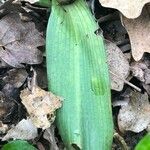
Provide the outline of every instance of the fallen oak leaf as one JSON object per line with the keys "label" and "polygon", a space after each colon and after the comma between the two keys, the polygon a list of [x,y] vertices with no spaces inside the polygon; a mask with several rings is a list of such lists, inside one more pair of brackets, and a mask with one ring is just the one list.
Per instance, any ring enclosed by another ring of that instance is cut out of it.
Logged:
{"label": "fallen oak leaf", "polygon": [[121,50],[116,44],[111,42],[107,40],[105,40],[106,49],[108,60],[109,71],[110,75],[111,83],[111,89],[118,91],[121,91],[123,89],[124,85],[124,83],[128,84],[130,86],[140,92],[141,92],[141,89],[134,85],[125,79],[128,77],[129,73],[129,61],[128,63],[127,59],[124,54]]}
{"label": "fallen oak leaf", "polygon": [[131,0],[133,1],[129,0],[99,0],[99,2],[100,2],[102,6],[107,7],[118,9],[119,11],[123,13],[123,15],[127,17],[128,18],[137,18],[139,15],[140,17],[140,15],[142,11],[142,7],[143,9],[144,5],[150,2],[150,0]]}
{"label": "fallen oak leaf", "polygon": [[121,132],[130,131],[132,131],[138,133],[142,131],[147,128],[150,124],[150,116],[149,118],[150,111],[150,107],[147,93],[144,93],[144,94],[134,91],[132,91],[130,96],[130,100],[128,104],[121,107],[120,112],[119,110],[118,121],[118,125]]}
{"label": "fallen oak leaf", "polygon": [[135,60],[135,61],[139,61],[142,57],[144,53],[145,52],[146,52],[150,53],[150,21],[150,15],[149,8],[150,10],[150,5],[146,5],[143,9],[142,13],[138,18],[134,19],[129,19],[123,16],[123,15],[121,16],[122,22],[127,31],[128,32],[131,43],[131,45],[132,55]]}
{"label": "fallen oak leaf", "polygon": [[[129,64],[126,58],[119,47],[114,43],[111,42],[107,40],[105,40],[105,44],[107,49],[106,53],[107,51],[108,63],[110,72],[111,84],[111,89],[118,91],[121,91],[122,90],[124,85],[124,81],[128,76],[129,72]],[[112,72],[122,78],[122,79],[119,78],[113,75],[111,72]],[[123,78],[124,80],[122,80]]]}
{"label": "fallen oak leaf", "polygon": [[23,67],[22,63],[29,64],[40,64],[42,61],[42,52],[36,48],[43,45],[44,45],[44,40],[42,36],[35,27],[35,24],[32,22],[25,22],[21,21],[19,14],[15,13],[16,14],[9,14],[4,17],[0,20],[0,58],[5,61],[5,62],[11,66],[16,67]]}

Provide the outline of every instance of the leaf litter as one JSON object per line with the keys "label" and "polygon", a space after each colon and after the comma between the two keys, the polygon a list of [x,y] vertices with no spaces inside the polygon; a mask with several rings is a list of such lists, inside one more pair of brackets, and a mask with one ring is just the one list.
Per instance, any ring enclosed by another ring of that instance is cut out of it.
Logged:
{"label": "leaf litter", "polygon": [[[121,63],[117,56],[111,53],[113,59],[117,62],[118,68],[112,67],[114,65],[108,55],[108,58],[111,81],[111,86],[115,82],[121,87],[121,91],[114,88],[112,92],[112,97],[114,116],[114,120],[115,128],[118,133],[123,132],[121,134],[126,143],[125,143],[130,149],[134,149],[135,145],[138,143],[140,135],[145,135],[143,134],[149,131],[149,119],[150,113],[149,109],[150,109],[149,103],[150,89],[150,64],[149,57],[150,59],[149,50],[149,33],[150,28],[149,23],[150,22],[149,17],[149,4],[143,5],[142,10],[139,14],[139,10],[131,14],[130,13],[134,10],[135,11],[139,8],[135,5],[137,8],[133,7],[132,11],[129,6],[127,12],[122,12],[121,18],[112,14],[116,14],[116,10],[107,9],[108,12],[104,12],[100,10],[106,10],[106,8],[99,6],[100,15],[98,19],[101,23],[100,25],[102,29],[104,34],[104,38],[110,41],[114,45],[109,48],[107,46],[107,51],[110,51],[115,48],[120,49],[128,64],[128,75],[122,77],[122,70],[127,69],[120,66],[125,67],[125,62]],[[103,1],[104,3],[113,4],[118,3],[116,8],[112,5],[106,7],[113,7],[118,9],[119,7],[125,9],[124,5],[129,5],[135,2],[133,1],[129,3],[122,1],[111,1],[99,0],[104,7]],[[116,149],[123,149],[122,145],[118,146],[114,141],[113,146]],[[135,134],[137,135],[135,140],[133,141],[134,137],[131,137]],[[129,86],[129,85],[133,88],[128,91]],[[117,6],[120,2],[123,5]],[[126,31],[122,30],[123,25]],[[111,78],[113,77],[117,78],[114,80]],[[121,75],[123,80],[120,79]],[[125,82],[128,85],[124,85]],[[138,3],[137,0],[135,3]],[[133,85],[131,86],[130,83]]]}
{"label": "leaf litter", "polygon": [[61,107],[61,101],[60,97],[56,96],[52,93],[41,89],[41,88],[37,86],[36,79],[36,73],[34,70],[34,75],[32,80],[31,81],[31,85],[27,86],[29,87],[21,91],[20,97],[22,100],[22,102],[26,108],[28,113],[29,113],[29,117],[32,121],[34,125],[38,128],[40,128],[44,129],[49,128],[54,121],[55,119],[55,110]]}
{"label": "leaf litter", "polygon": [[25,69],[12,69],[8,71],[6,76],[4,77],[3,78],[4,83],[6,84],[10,84],[14,86],[15,88],[19,88],[23,85],[26,80],[28,76],[28,74]]}
{"label": "leaf litter", "polygon": [[[35,137],[38,139],[36,144],[38,148],[44,149],[47,144],[42,142],[40,136],[49,142],[49,146],[59,150],[61,143],[59,137],[55,132],[56,130],[54,122],[55,116],[55,110],[61,107],[62,103],[59,97],[45,91],[43,89],[47,89],[47,84],[45,72],[46,68],[43,59],[43,52],[38,48],[44,45],[43,33],[45,33],[45,27],[43,26],[37,29],[38,20],[30,18],[33,14],[43,22],[43,18],[40,14],[44,12],[35,5],[30,3],[27,8],[28,1],[18,1],[9,0],[0,5],[0,62],[0,81],[1,101],[0,105],[1,119],[2,121],[0,125],[0,139],[4,138],[4,133],[7,139],[21,137],[21,133],[17,126],[24,121],[30,121],[37,131],[38,128],[46,129],[42,135],[36,133],[34,136],[27,136],[26,131],[33,132],[23,125],[22,128],[24,135],[24,139],[34,139]],[[89,1],[92,11],[102,27],[102,31],[107,42],[106,43],[111,80],[112,96],[114,115],[115,128],[119,135],[120,130],[124,145],[132,149],[136,146],[132,140],[131,140],[131,144],[126,140],[125,135],[129,131],[141,134],[141,132],[149,127],[149,104],[148,99],[150,95],[150,68],[148,43],[149,35],[148,4],[144,5],[149,1],[139,1],[140,3],[133,1],[129,3],[121,1],[117,4],[115,0],[106,2],[111,2],[113,8],[116,8],[122,12],[125,16],[121,16],[123,25],[122,24],[119,18],[119,14],[116,10],[104,8],[95,2]],[[28,84],[35,80],[30,70],[31,65],[33,64],[37,74],[37,84]],[[119,144],[116,149],[123,148],[123,144]],[[132,88],[129,93],[128,90],[129,84]],[[129,134],[128,138],[133,139],[131,134]],[[119,106],[120,107],[117,114],[115,113]],[[142,88],[142,93],[133,90],[133,88],[140,92]],[[136,3],[136,8],[131,5]],[[102,5],[104,1],[106,0],[100,0]],[[125,7],[130,4],[130,8]],[[116,147],[114,142],[112,147]],[[134,141],[138,142],[137,137]],[[100,7],[99,11],[96,7]],[[140,90],[137,87],[141,88]],[[26,112],[24,109],[25,106]]]}
{"label": "leaf litter", "polygon": [[[129,19],[123,16],[122,15],[122,20],[123,24],[128,32],[131,43],[132,55],[135,60],[135,61],[139,61],[142,57],[144,53],[145,52],[146,52],[150,53],[150,21],[150,5],[146,5],[143,9],[142,13],[138,18],[134,19]],[[144,40],[141,40],[142,39]]]}
{"label": "leaf litter", "polygon": [[36,127],[35,127],[30,119],[25,119],[21,120],[15,127],[12,127],[2,139],[2,141],[5,141],[11,139],[17,140],[15,139],[28,140],[33,139],[37,137],[38,136],[38,132]]}
{"label": "leaf litter", "polygon": [[57,145],[56,138],[55,140],[55,135],[54,130],[55,132],[55,128],[52,124],[52,126],[44,131],[43,138],[49,141],[51,145],[50,148],[50,149],[55,150],[59,150],[58,146]]}
{"label": "leaf litter", "polygon": [[36,48],[43,45],[44,45],[44,40],[42,36],[35,27],[34,23],[32,22],[22,22],[20,18],[19,14],[15,13],[14,15],[13,13],[8,15],[7,15],[0,20],[0,58],[8,64],[13,67],[18,67],[16,68],[23,67],[23,64],[38,64],[42,63],[42,52]]}
{"label": "leaf litter", "polygon": [[[110,72],[112,72],[118,76],[124,79],[126,79],[128,77],[129,71],[129,63],[119,47],[118,47],[113,43],[107,40],[106,42],[105,40],[107,50],[107,54],[109,67]],[[123,88],[124,84],[124,80],[122,80],[119,78],[110,73],[111,81],[111,89],[118,91],[121,91]]]}
{"label": "leaf litter", "polygon": [[99,0],[102,5],[102,6],[107,7],[118,9],[121,12],[128,18],[133,18],[131,19],[139,17],[145,4],[146,4],[150,2],[150,0],[131,0],[133,1],[129,0]]}
{"label": "leaf litter", "polygon": [[120,111],[119,112],[118,119],[118,123],[120,131],[123,132],[130,130],[131,131],[138,133],[142,131],[147,128],[150,124],[150,116],[149,118],[150,112],[150,106],[147,93],[145,93],[143,94],[136,91],[131,91],[129,99],[130,99],[127,105],[121,107]]}

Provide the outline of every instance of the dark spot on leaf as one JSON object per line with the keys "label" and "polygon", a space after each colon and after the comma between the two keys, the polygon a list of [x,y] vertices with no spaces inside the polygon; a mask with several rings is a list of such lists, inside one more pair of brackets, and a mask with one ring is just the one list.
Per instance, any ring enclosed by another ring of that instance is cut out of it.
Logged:
{"label": "dark spot on leaf", "polygon": [[73,143],[72,146],[75,150],[80,150],[79,146],[77,144]]}

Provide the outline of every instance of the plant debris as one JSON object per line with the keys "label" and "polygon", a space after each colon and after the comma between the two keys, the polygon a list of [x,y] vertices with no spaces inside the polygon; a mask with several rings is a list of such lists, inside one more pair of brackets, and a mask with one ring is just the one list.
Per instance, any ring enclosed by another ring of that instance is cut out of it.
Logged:
{"label": "plant debris", "polygon": [[107,7],[118,9],[121,12],[128,18],[138,18],[136,17],[140,16],[141,12],[142,12],[142,8],[143,8],[145,4],[150,2],[150,0],[131,0],[133,1],[129,0],[99,0],[102,5],[102,6]]}
{"label": "plant debris", "polygon": [[[1,0],[0,3],[0,140],[1,138],[0,149],[8,141],[12,139],[25,139],[27,140],[41,150],[48,149],[60,150],[65,149],[64,144],[59,135],[59,132],[54,122],[55,117],[55,110],[62,106],[61,97],[56,96],[50,92],[44,90],[48,90],[44,49],[45,42],[44,40],[48,19],[51,12],[49,8],[51,2],[32,0]],[[146,133],[150,131],[150,107],[149,105],[150,91],[150,21],[149,17],[150,11],[150,0],[132,0],[134,1],[126,0],[87,0],[93,14],[101,28],[95,31],[100,31],[98,36],[103,36],[106,44],[111,82],[113,113],[115,134],[112,149],[114,150],[133,149]],[[44,131],[38,128],[46,129]],[[34,70],[30,70],[33,66]],[[3,143],[1,139],[5,140]]]}
{"label": "plant debris", "polygon": [[22,120],[14,127],[12,127],[2,139],[2,141],[5,141],[11,139],[17,139],[28,140],[33,139],[38,136],[37,128],[35,127],[30,119],[25,120],[24,118],[23,120]]}
{"label": "plant debris", "polygon": [[150,53],[150,23],[150,19],[149,14],[150,16],[149,8],[150,10],[150,5],[146,5],[143,9],[142,13],[138,18],[134,19],[129,19],[123,16],[122,17],[122,21],[129,35],[129,36],[131,43],[132,55],[135,60],[138,61],[141,59],[144,53],[145,52],[146,52]]}
{"label": "plant debris", "polygon": [[54,95],[53,93],[42,90],[41,88],[36,85],[36,74],[34,70],[34,75],[30,85],[25,89],[21,91],[20,97],[22,100],[22,102],[26,108],[29,114],[29,116],[33,123],[37,128],[41,128],[44,129],[49,128],[52,123],[54,122],[55,118],[55,113],[54,115],[55,110],[61,107],[61,102],[60,98]]}
{"label": "plant debris", "polygon": [[23,67],[23,64],[21,63],[28,64],[40,64],[42,61],[42,52],[36,48],[43,45],[44,45],[44,40],[42,37],[42,36],[35,27],[34,23],[32,22],[22,22],[20,18],[19,14],[15,13],[16,14],[11,14],[7,15],[0,20],[0,58],[5,61],[5,62],[11,66],[19,68],[19,67]]}
{"label": "plant debris", "polygon": [[17,105],[14,99],[11,97],[6,96],[3,92],[0,91],[0,120],[4,122],[10,122],[8,121],[12,120],[13,117],[12,117],[15,111],[14,108],[16,109],[17,107]]}
{"label": "plant debris", "polygon": [[24,83],[27,78],[28,75],[25,69],[12,69],[8,71],[6,76],[4,77],[3,78],[4,83],[6,84],[10,84],[14,86],[16,88],[20,88]]}
{"label": "plant debris", "polygon": [[50,145],[50,149],[53,150],[59,150],[59,149],[56,142],[54,131],[55,127],[53,126],[51,126],[51,127],[45,130],[43,136],[45,139],[49,141]]}
{"label": "plant debris", "polygon": [[149,118],[150,111],[150,107],[147,93],[142,94],[138,92],[132,91],[129,98],[130,98],[128,105],[126,105],[122,106],[119,112],[118,119],[118,124],[120,131],[124,132],[125,131],[132,131],[138,133],[142,131],[147,128],[150,123],[150,116]]}
{"label": "plant debris", "polygon": [[[118,47],[113,43],[109,41],[104,42],[106,43],[107,53],[109,68],[109,70],[118,76],[124,79],[126,79],[128,77],[129,71],[129,64],[126,58],[119,47]],[[118,91],[121,91],[123,88],[124,84],[124,80],[122,80],[119,78],[118,78],[112,74],[110,74],[111,80],[111,89]]]}
{"label": "plant debris", "polygon": [[5,134],[8,130],[8,125],[7,124],[3,124],[0,120],[0,133],[1,135]]}

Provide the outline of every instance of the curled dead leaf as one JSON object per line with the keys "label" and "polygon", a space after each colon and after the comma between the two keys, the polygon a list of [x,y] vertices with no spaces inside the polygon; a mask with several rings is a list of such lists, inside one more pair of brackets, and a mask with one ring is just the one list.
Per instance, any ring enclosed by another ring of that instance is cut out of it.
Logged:
{"label": "curled dead leaf", "polygon": [[26,108],[33,123],[36,127],[44,129],[49,128],[51,124],[54,121],[55,117],[55,113],[54,115],[55,110],[61,107],[61,103],[60,98],[56,96],[50,92],[45,91],[40,88],[41,87],[35,86],[34,86],[32,91],[27,88],[21,91],[20,97],[22,100],[22,102]]}

